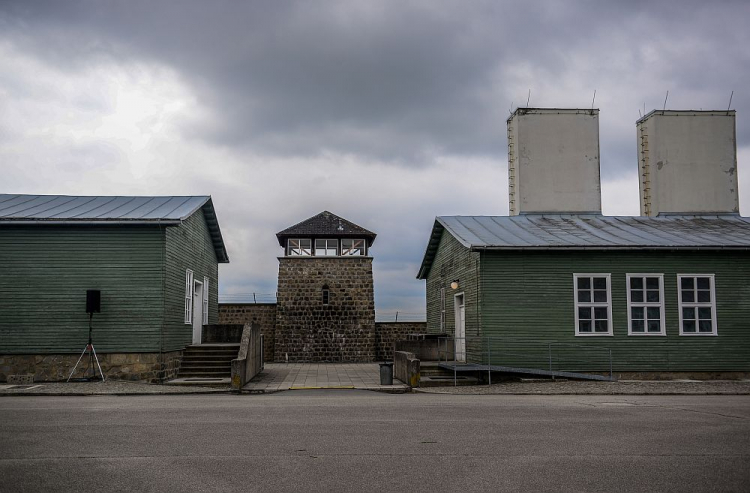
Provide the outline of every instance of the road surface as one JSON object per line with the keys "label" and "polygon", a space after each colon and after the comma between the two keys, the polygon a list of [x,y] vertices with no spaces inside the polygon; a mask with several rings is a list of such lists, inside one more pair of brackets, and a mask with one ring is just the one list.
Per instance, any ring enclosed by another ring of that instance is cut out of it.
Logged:
{"label": "road surface", "polygon": [[366,491],[454,492],[475,491],[750,491],[750,396],[486,396],[417,394],[393,395],[347,390],[328,391],[292,391],[269,395],[105,396],[88,397],[0,397],[0,491],[156,491],[314,491],[337,492]]}

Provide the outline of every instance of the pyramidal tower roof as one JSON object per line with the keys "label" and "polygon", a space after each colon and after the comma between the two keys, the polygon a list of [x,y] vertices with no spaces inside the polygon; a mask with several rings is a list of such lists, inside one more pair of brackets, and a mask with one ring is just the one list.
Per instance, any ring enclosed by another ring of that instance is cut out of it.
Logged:
{"label": "pyramidal tower roof", "polygon": [[280,245],[284,246],[284,239],[297,236],[323,238],[327,237],[350,238],[354,237],[367,239],[368,246],[372,245],[375,238],[376,234],[335,214],[328,211],[324,211],[316,215],[281,231],[276,235]]}

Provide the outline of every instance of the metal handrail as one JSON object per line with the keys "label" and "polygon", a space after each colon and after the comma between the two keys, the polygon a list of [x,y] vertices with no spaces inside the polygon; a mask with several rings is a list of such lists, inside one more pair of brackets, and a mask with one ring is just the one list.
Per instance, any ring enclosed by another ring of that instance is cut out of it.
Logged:
{"label": "metal handrail", "polygon": [[[470,354],[474,356],[479,356],[479,367],[486,366],[488,374],[488,381],[491,385],[491,369],[493,365],[493,357],[512,355],[529,355],[529,350],[497,350],[498,345],[503,346],[504,340],[501,336],[468,336],[456,338],[447,334],[443,337],[438,337],[438,341],[444,341],[444,344],[438,343],[438,361],[449,363],[452,358],[454,374],[454,385],[457,385],[457,366],[467,360]],[[553,357],[553,349],[561,347],[575,347],[582,348],[588,351],[599,351],[605,353],[607,357],[609,378],[613,378],[613,365],[612,350],[608,347],[592,346],[576,343],[554,341],[546,343],[548,366],[550,372],[554,372]],[[456,351],[456,340],[463,341],[463,351],[464,361],[458,361],[458,351]],[[529,343],[539,351],[534,351],[536,357],[541,356],[545,348],[543,343]],[[579,357],[585,365],[598,363],[590,356],[584,359]],[[469,351],[469,342],[479,342],[479,347]],[[449,350],[449,341],[453,343]],[[538,363],[531,367],[540,367]],[[510,365],[494,365],[498,366],[512,366]],[[495,344],[496,350],[491,349]],[[558,355],[558,362],[561,360]],[[563,371],[558,367],[558,371]]]}

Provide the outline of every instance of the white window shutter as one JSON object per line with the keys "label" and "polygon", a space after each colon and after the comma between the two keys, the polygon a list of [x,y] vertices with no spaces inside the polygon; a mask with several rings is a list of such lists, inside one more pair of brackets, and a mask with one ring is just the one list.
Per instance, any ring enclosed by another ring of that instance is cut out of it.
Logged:
{"label": "white window shutter", "polygon": [[203,325],[208,325],[208,316],[209,294],[209,278],[204,276],[203,281],[203,297],[202,304],[203,302],[202,312],[202,316],[203,320],[202,321]]}
{"label": "white window shutter", "polygon": [[186,273],[185,296],[185,303],[184,324],[192,324],[193,300],[194,280],[193,275],[193,271],[187,268]]}

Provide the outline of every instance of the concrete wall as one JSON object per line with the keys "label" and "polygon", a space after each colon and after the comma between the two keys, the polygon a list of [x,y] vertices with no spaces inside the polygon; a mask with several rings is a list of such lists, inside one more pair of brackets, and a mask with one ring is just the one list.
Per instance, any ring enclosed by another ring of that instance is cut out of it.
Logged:
{"label": "concrete wall", "polygon": [[655,216],[661,213],[739,213],[735,126],[735,111],[654,111],[637,122],[639,157],[640,209],[643,216]]}
{"label": "concrete wall", "polygon": [[273,362],[274,358],[274,344],[276,325],[276,303],[261,304],[249,303],[221,303],[219,306],[219,324],[238,324],[257,323],[260,327],[261,332],[264,340],[264,362]]}
{"label": "concrete wall", "polygon": [[406,340],[409,334],[422,334],[426,332],[426,322],[376,322],[375,324],[377,361],[389,361],[393,359],[393,353],[397,342]]}
{"label": "concrete wall", "polygon": [[394,377],[413,388],[414,387],[419,387],[420,377],[420,361],[413,353],[402,351],[396,351],[394,355]]}
{"label": "concrete wall", "polygon": [[243,328],[242,336],[238,353],[238,358],[231,361],[231,387],[233,391],[239,392],[245,384],[260,372],[263,367],[261,348],[261,335],[260,326],[256,323],[252,324],[246,324]]}
{"label": "concrete wall", "polygon": [[[280,257],[279,263],[277,315],[275,341],[275,361],[322,362],[362,362],[375,361],[376,355],[372,257]],[[325,286],[329,290],[328,304],[324,304],[322,293]]]}
{"label": "concrete wall", "polygon": [[507,121],[509,174],[509,200],[510,214],[549,212],[601,212],[599,133],[598,109],[558,109],[518,108]]}

